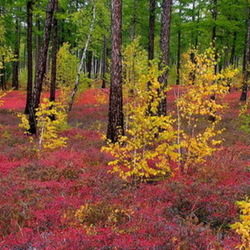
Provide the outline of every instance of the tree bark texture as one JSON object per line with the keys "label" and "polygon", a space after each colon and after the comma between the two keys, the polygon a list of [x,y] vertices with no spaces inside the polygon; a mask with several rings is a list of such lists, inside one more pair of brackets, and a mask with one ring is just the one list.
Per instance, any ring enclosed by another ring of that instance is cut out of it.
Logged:
{"label": "tree bark texture", "polygon": [[35,68],[35,72],[37,72],[39,59],[39,53],[41,45],[41,35],[39,34],[41,30],[41,24],[39,19],[37,19],[36,22],[36,28],[38,33],[36,35],[36,52],[35,59],[36,63]]}
{"label": "tree bark texture", "polygon": [[107,39],[105,35],[103,37],[103,53],[102,58],[103,56],[102,61],[102,84],[101,88],[106,88],[106,80],[105,76],[107,69]]}
{"label": "tree bark texture", "polygon": [[5,62],[5,57],[3,54],[1,59],[2,63],[2,70],[1,68],[0,74],[1,86],[2,90],[6,90],[6,80],[5,73],[6,75]]}
{"label": "tree bark texture", "polygon": [[50,0],[47,7],[47,11],[44,29],[43,42],[43,43],[40,50],[38,66],[35,78],[35,83],[33,92],[32,97],[32,104],[30,108],[29,117],[30,131],[28,131],[32,134],[36,134],[36,110],[39,106],[40,102],[40,98],[42,90],[42,86],[44,79],[46,68],[48,50],[50,39],[51,30],[53,18],[56,2],[58,0]]}
{"label": "tree bark texture", "polygon": [[[179,23],[177,38],[177,73],[176,84],[179,85],[180,83],[180,72],[181,62],[180,64],[181,60],[181,23]],[[181,21],[181,6],[179,9],[179,17]]]}
{"label": "tree bark texture", "polygon": [[12,84],[12,88],[15,88],[13,89],[18,90],[19,86],[19,57],[20,39],[19,22],[18,17],[16,17],[15,30],[16,33],[14,49],[15,61],[13,63],[13,69]]}
{"label": "tree bark texture", "polygon": [[111,64],[111,84],[110,91],[109,108],[107,138],[113,143],[117,142],[120,136],[124,134],[124,121],[123,108],[122,85],[122,60],[121,56],[122,36],[121,32],[122,24],[122,0],[112,0],[112,41]]}
{"label": "tree bark texture", "polygon": [[248,90],[248,85],[249,77],[250,71],[249,73],[250,67],[249,68],[250,64],[250,7],[248,7],[248,20],[247,31],[247,35],[244,60],[243,65],[243,78],[242,91],[240,99],[241,101],[245,101],[247,100]]}
{"label": "tree bark texture", "polygon": [[155,16],[156,4],[156,0],[150,0],[149,5],[149,29],[148,46],[148,60],[153,60],[154,58],[154,49],[155,31]]}
{"label": "tree bark texture", "polygon": [[28,1],[27,4],[27,94],[26,101],[25,114],[29,114],[31,105],[32,105],[32,93],[33,83],[32,85],[33,77],[33,72],[32,53],[32,27],[33,13],[32,15],[33,7],[33,1]]}
{"label": "tree bark texture", "polygon": [[[54,14],[53,25],[53,31],[52,50],[52,57],[51,70],[51,74],[50,93],[50,102],[55,101],[56,97],[56,86],[57,62],[58,41],[58,21],[56,16]],[[58,10],[58,0],[56,0],[55,3],[55,14]]]}
{"label": "tree bark texture", "polygon": [[[170,34],[171,14],[172,4],[172,0],[163,0],[162,5],[161,27],[161,29],[160,46],[162,55],[161,56],[161,67],[163,68],[167,66],[169,66],[169,52]],[[159,115],[166,115],[167,111],[167,103],[165,91],[166,87],[167,87],[168,69],[165,69],[163,73],[159,78],[160,84],[161,82],[161,87],[160,91],[162,96],[162,98],[161,102],[159,106]]]}

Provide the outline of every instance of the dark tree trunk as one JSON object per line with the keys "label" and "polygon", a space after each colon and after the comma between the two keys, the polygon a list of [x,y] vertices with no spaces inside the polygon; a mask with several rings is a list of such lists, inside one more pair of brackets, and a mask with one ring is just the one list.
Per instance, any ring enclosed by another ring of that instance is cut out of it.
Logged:
{"label": "dark tree trunk", "polygon": [[[217,7],[217,0],[212,0],[212,16],[213,22],[212,35],[211,39],[212,41],[212,45],[215,50],[215,59],[217,62],[218,57],[216,49],[216,41],[217,33],[216,35],[217,27],[216,23],[218,14]],[[214,71],[215,75],[217,73],[217,69],[218,65],[216,64],[214,67]]]}
{"label": "dark tree trunk", "polygon": [[247,100],[248,90],[249,73],[250,59],[250,8],[248,8],[248,16],[247,33],[247,39],[245,48],[245,52],[243,66],[243,78],[242,91],[240,99],[241,101],[245,101]]}
{"label": "dark tree trunk", "polygon": [[38,66],[39,57],[39,53],[41,45],[41,37],[40,33],[41,29],[40,19],[38,18],[36,21],[36,28],[38,33],[36,35],[36,55],[35,62],[36,60],[35,68],[36,66],[35,71],[36,72],[37,72]]}
{"label": "dark tree trunk", "polygon": [[235,31],[233,34],[233,42],[231,52],[230,60],[230,64],[235,66],[235,54],[236,46],[237,34]]}
{"label": "dark tree trunk", "polygon": [[149,5],[149,29],[148,46],[148,60],[153,60],[154,58],[154,49],[155,31],[155,16],[156,4],[156,0],[150,0]]}
{"label": "dark tree trunk", "polygon": [[109,117],[108,124],[107,137],[113,144],[119,140],[119,136],[124,135],[124,123],[123,108],[122,85],[122,61],[121,54],[122,36],[121,32],[122,22],[122,0],[112,0],[112,44],[111,67],[111,86],[110,90],[109,111]]}
{"label": "dark tree trunk", "polygon": [[[156,7],[156,0],[149,0],[149,25],[148,44],[148,61],[153,60],[154,58],[154,50],[155,32],[155,23],[156,13],[155,15]],[[150,89],[152,85],[153,84],[149,81],[148,80],[147,87],[151,96],[148,106],[148,115],[152,116],[154,115],[151,109],[152,108],[152,104],[154,100],[152,95],[151,94]],[[150,62],[149,65],[150,67]]]}
{"label": "dark tree trunk", "polygon": [[198,47],[199,32],[198,30],[199,30],[200,15],[200,10],[198,7],[198,11],[196,23],[196,30],[195,39],[194,46],[196,50]]}
{"label": "dark tree trunk", "polygon": [[178,30],[178,34],[177,41],[178,45],[177,52],[177,73],[176,84],[179,85],[180,83],[180,72],[181,62],[180,64],[181,58],[181,30]]}
{"label": "dark tree trunk", "polygon": [[[169,66],[169,50],[170,34],[171,14],[172,4],[172,0],[163,0],[162,5],[161,29],[160,45],[162,55],[161,60],[161,67],[164,67]],[[165,90],[167,86],[168,70],[167,68],[159,78],[159,80],[161,84],[161,88],[160,90],[162,98],[161,102],[159,106],[159,115],[166,115],[167,111],[167,103],[165,91]]]}
{"label": "dark tree trunk", "polygon": [[33,1],[28,1],[27,4],[27,96],[26,101],[25,114],[29,114],[31,105],[32,103],[32,89],[33,73],[32,52],[32,25],[33,13],[32,15],[33,7]]}
{"label": "dark tree trunk", "polygon": [[1,75],[0,73],[1,77],[0,77],[1,79],[1,86],[2,90],[6,90],[6,80],[5,76],[6,72],[5,67],[5,57],[3,54],[1,60],[2,60],[2,64]]}
{"label": "dark tree trunk", "polygon": [[16,61],[13,62],[13,71],[12,84],[12,88],[15,88],[13,89],[18,90],[19,86],[19,56],[20,40],[19,23],[19,21],[17,17],[16,18],[16,23],[15,28],[16,36],[15,40],[14,53]]}
{"label": "dark tree trunk", "polygon": [[88,74],[88,78],[91,78],[92,68],[92,64],[93,52],[92,51],[88,51],[87,54],[87,64],[86,65]]}
{"label": "dark tree trunk", "polygon": [[[216,36],[217,26],[216,24],[218,12],[217,9],[217,0],[212,0],[212,16],[213,22],[212,35],[211,40],[212,38],[212,45],[215,50],[215,60],[217,61],[218,58],[216,48]],[[210,121],[215,122],[216,119],[214,115],[210,115],[209,118]],[[210,99],[212,102],[215,101],[216,97],[215,98],[215,93],[213,93],[210,98]],[[214,69],[214,74],[217,74],[217,70],[218,66],[219,65],[215,64]]]}
{"label": "dark tree trunk", "polygon": [[[181,23],[180,23],[178,28],[177,41],[177,73],[176,84],[179,85],[180,83],[180,71],[181,63],[180,65],[181,57]],[[181,6],[179,9],[179,17],[181,20]]]}
{"label": "dark tree trunk", "polygon": [[105,35],[103,37],[103,53],[102,68],[102,84],[101,88],[106,88],[106,80],[105,76],[107,69],[107,39]]}
{"label": "dark tree trunk", "polygon": [[137,0],[133,0],[133,6],[132,10],[133,12],[131,20],[131,26],[130,35],[132,42],[135,38],[136,34],[136,26],[137,20],[136,16],[137,12],[136,14],[137,10]]}
{"label": "dark tree trunk", "polygon": [[[196,33],[197,29],[195,26],[195,29],[192,30],[191,37],[191,41],[195,48],[196,48],[195,46],[196,42],[197,32]],[[196,20],[195,19],[196,14],[195,16],[195,14],[196,2],[197,1],[193,0],[192,5],[192,22],[194,25]]]}
{"label": "dark tree trunk", "polygon": [[44,30],[43,41],[39,55],[39,59],[37,72],[36,72],[34,89],[32,97],[32,101],[31,110],[29,113],[29,120],[30,128],[29,132],[32,134],[36,134],[36,110],[39,106],[40,102],[40,98],[42,90],[42,86],[44,79],[46,68],[47,57],[48,53],[48,49],[50,40],[50,36],[53,18],[54,10],[55,10],[56,0],[50,0],[47,7],[47,11]]}
{"label": "dark tree trunk", "polygon": [[196,57],[194,52],[191,52],[190,54],[190,58],[191,62],[194,66],[190,73],[189,74],[189,79],[192,83],[193,86],[195,84],[196,76],[196,66],[197,62]]}
{"label": "dark tree trunk", "polygon": [[218,12],[217,9],[217,0],[212,0],[212,17],[214,24],[213,22],[212,35],[212,43],[213,47],[215,47],[216,33],[217,28],[216,24]]}
{"label": "dark tree trunk", "polygon": [[[51,74],[50,93],[50,102],[55,101],[56,89],[56,83],[57,65],[57,60],[58,42],[58,21],[56,16],[54,16],[53,23],[53,32],[52,51],[52,57]],[[59,11],[58,10],[58,0],[55,0],[55,12]]]}

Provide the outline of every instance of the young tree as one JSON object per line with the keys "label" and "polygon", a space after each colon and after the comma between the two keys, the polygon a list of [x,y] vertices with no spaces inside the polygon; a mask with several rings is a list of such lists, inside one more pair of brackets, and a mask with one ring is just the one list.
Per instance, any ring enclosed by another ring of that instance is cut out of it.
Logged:
{"label": "young tree", "polygon": [[36,110],[39,106],[40,102],[40,98],[42,89],[42,86],[44,79],[46,68],[47,59],[49,43],[50,41],[50,36],[53,18],[54,13],[57,0],[51,0],[48,2],[46,18],[45,22],[43,40],[43,44],[40,50],[38,66],[35,78],[35,83],[33,92],[32,97],[32,105],[30,106],[29,119],[29,123],[30,127],[29,132],[32,134],[36,134]]}
{"label": "young tree", "polygon": [[120,135],[124,135],[124,123],[123,110],[122,87],[122,65],[121,52],[122,38],[121,34],[122,22],[122,0],[112,0],[112,37],[111,72],[111,85],[110,89],[109,110],[109,114],[107,135],[107,139],[114,143],[118,141]]}
{"label": "young tree", "polygon": [[[163,0],[162,2],[162,6],[161,27],[160,44],[162,56],[161,57],[161,67],[165,68],[163,67],[169,66],[169,53],[170,33],[171,14],[172,4],[172,0]],[[162,98],[159,109],[159,115],[166,115],[167,111],[167,102],[166,98],[165,91],[167,84],[168,73],[168,69],[165,69],[163,73],[159,79],[159,81],[161,84],[161,88],[160,93],[161,91]]]}

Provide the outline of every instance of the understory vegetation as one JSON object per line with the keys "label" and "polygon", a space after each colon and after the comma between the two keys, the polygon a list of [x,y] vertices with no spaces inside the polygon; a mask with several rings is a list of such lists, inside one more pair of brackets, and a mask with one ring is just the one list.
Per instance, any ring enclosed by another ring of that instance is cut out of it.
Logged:
{"label": "understory vegetation", "polygon": [[[233,249],[237,246],[247,250],[249,246],[249,201],[244,198],[249,195],[250,179],[250,143],[248,131],[243,129],[246,122],[242,106],[239,100],[240,92],[233,87],[230,93],[223,92],[220,102],[228,105],[226,111],[217,110],[213,114],[217,117],[215,124],[207,121],[211,111],[202,111],[205,104],[202,102],[199,111],[201,116],[197,116],[197,109],[182,104],[186,98],[190,103],[199,101],[201,97],[197,95],[195,100],[190,100],[189,91],[199,91],[199,86],[194,87],[190,86],[172,87],[168,90],[168,104],[175,112],[165,118],[145,115],[146,110],[143,93],[135,89],[128,91],[127,99],[136,98],[141,101],[133,103],[133,109],[129,108],[128,136],[121,143],[110,147],[111,153],[102,152],[101,147],[108,147],[102,137],[106,129],[106,117],[108,105],[108,89],[88,89],[78,96],[78,101],[68,117],[68,126],[57,132],[62,137],[67,138],[67,147],[43,148],[36,150],[31,146],[29,138],[19,126],[20,120],[16,114],[24,109],[25,101],[25,93],[21,91],[12,91],[2,98],[1,117],[0,163],[1,177],[0,219],[1,249],[100,249],[106,247],[112,249]],[[117,156],[112,152],[126,152],[127,157],[135,151],[139,154],[136,163],[128,160],[128,165],[124,165],[125,158],[118,158],[120,163],[111,156]],[[161,158],[154,159],[170,147],[169,154],[165,151],[163,165],[158,165],[160,172],[145,171],[151,168],[155,169],[154,164],[160,162]],[[142,171],[135,183],[128,180],[133,176],[137,176],[136,169],[142,160]],[[154,84],[157,78],[157,72],[152,64],[150,81]],[[148,75],[140,74],[138,83],[148,81]],[[149,127],[147,119],[157,121],[156,127]],[[149,158],[143,158],[140,146],[144,137],[144,156]],[[208,146],[206,140],[211,138],[217,141]],[[141,117],[133,115],[144,107]],[[245,200],[238,204],[243,214],[240,219],[240,211],[235,202]],[[178,135],[183,149],[179,151],[178,142]],[[161,147],[155,154],[151,155],[155,147]],[[190,143],[203,143],[204,147],[194,145]],[[167,174],[162,172],[166,161]],[[195,129],[193,135],[190,131],[190,126]],[[189,108],[190,120],[186,121]],[[155,135],[148,137],[153,130]],[[176,107],[179,107],[179,119]],[[143,123],[138,119],[146,119]],[[176,102],[179,94],[181,98]],[[192,157],[198,161],[191,161]]]}

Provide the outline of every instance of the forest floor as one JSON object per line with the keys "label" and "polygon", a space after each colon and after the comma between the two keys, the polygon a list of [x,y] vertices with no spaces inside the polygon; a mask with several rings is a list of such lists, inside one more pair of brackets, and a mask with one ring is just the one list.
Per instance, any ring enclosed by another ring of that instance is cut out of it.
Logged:
{"label": "forest floor", "polygon": [[[25,99],[25,91],[12,91],[4,99],[4,103],[0,111],[0,249],[188,249],[234,249],[241,239],[229,226],[240,218],[235,201],[250,195],[250,136],[239,129],[240,123],[238,116],[240,108],[239,92],[233,91],[227,95],[225,101],[229,104],[229,108],[223,116],[221,126],[226,129],[222,135],[224,142],[203,167],[185,174],[176,173],[164,181],[145,183],[135,186],[127,184],[116,175],[108,173],[110,156],[100,151],[105,143],[101,135],[105,133],[107,124],[108,94],[106,90],[89,89],[80,96],[68,118],[69,126],[63,133],[68,139],[66,148],[58,149],[52,152],[45,151],[38,154],[31,148],[28,137],[18,125],[20,120],[15,113],[24,111]],[[170,108],[174,101],[174,89],[169,94]]]}

